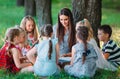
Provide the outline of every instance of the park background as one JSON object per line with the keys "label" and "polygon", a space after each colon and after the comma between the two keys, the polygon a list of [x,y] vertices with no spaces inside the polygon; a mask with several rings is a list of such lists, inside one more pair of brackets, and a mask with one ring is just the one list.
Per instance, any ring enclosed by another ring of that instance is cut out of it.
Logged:
{"label": "park background", "polygon": [[[25,8],[22,6],[17,6],[16,4],[16,0],[0,0],[0,49],[4,43],[4,39],[5,33],[7,28],[12,27],[15,25],[19,25],[22,19],[25,15]],[[111,25],[112,29],[113,29],[113,33],[112,38],[113,39],[116,41],[119,46],[120,46],[120,0],[102,0],[102,10],[101,25],[103,24],[107,24]],[[58,13],[61,8],[66,7],[70,8],[71,10],[72,6],[71,8],[72,3],[71,5],[71,0],[52,0],[52,17],[53,25],[56,24],[57,20]],[[15,75],[8,73],[5,72],[0,70],[0,79],[39,79],[38,77],[33,75],[34,74],[29,73],[23,74],[17,74]],[[98,70],[94,78],[92,79],[119,79],[118,76],[118,75],[120,71],[116,72],[113,72],[101,70],[99,72]],[[59,77],[55,77],[53,76],[47,78],[49,79],[76,79],[74,78],[69,76],[65,73],[63,72],[65,71],[62,71],[60,76]],[[35,19],[37,25],[38,25],[38,21],[36,16],[34,16],[34,20]],[[5,75],[6,74],[8,75]]]}

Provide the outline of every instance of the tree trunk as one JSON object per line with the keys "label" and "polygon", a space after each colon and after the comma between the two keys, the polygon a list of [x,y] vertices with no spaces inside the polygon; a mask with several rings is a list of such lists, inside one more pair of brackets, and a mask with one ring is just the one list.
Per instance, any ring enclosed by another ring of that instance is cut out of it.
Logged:
{"label": "tree trunk", "polygon": [[40,27],[44,25],[45,24],[52,24],[51,10],[51,0],[35,0],[36,2],[36,7],[38,20],[38,23]]}
{"label": "tree trunk", "polygon": [[101,4],[102,0],[72,0],[73,15],[75,23],[83,19],[83,18],[87,18],[90,22],[92,26],[94,32],[94,36],[99,46],[99,42],[97,36],[97,30],[98,28],[101,24]]}
{"label": "tree trunk", "polygon": [[37,16],[36,15],[36,9],[35,0],[25,0],[25,15]]}
{"label": "tree trunk", "polygon": [[16,3],[17,6],[24,6],[24,0],[17,0]]}

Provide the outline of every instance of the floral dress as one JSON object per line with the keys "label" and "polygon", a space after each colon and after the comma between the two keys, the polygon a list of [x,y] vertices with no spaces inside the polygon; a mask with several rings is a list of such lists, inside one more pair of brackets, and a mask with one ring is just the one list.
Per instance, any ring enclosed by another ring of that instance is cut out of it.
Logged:
{"label": "floral dress", "polygon": [[84,47],[83,43],[78,43],[73,46],[73,47],[75,50],[74,56],[73,63],[72,65],[67,65],[64,67],[65,71],[66,72],[70,75],[77,77],[79,77],[79,78],[83,76],[90,77],[94,76],[96,69],[96,65],[97,55],[92,45],[88,43],[87,46],[88,49],[86,53],[87,53],[86,59],[83,65],[82,60],[83,53],[86,51],[84,51]]}

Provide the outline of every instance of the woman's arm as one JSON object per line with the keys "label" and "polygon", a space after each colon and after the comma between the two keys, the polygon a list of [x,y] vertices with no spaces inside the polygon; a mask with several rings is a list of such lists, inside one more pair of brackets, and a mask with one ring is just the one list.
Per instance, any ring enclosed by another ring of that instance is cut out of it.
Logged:
{"label": "woman's arm", "polygon": [[37,52],[36,48],[34,47],[28,51],[26,55],[29,61],[33,63],[34,64],[36,60],[36,56],[35,55]]}
{"label": "woman's arm", "polygon": [[72,55],[70,64],[72,65],[73,63],[75,50],[76,49],[72,48]]}
{"label": "woman's arm", "polygon": [[11,54],[12,52],[14,62],[17,68],[21,68],[32,65],[31,63],[21,63],[20,60],[19,55],[20,51],[18,49],[14,48],[11,49]]}

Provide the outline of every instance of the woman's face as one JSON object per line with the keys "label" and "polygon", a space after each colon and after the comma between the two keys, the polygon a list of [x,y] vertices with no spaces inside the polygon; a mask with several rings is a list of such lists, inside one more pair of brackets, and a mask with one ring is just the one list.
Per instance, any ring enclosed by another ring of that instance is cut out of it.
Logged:
{"label": "woman's face", "polygon": [[33,32],[34,28],[35,28],[34,24],[32,20],[27,20],[26,23],[26,31],[29,33]]}
{"label": "woman's face", "polygon": [[61,24],[65,27],[65,28],[69,26],[69,17],[64,15],[61,15],[59,16]]}

